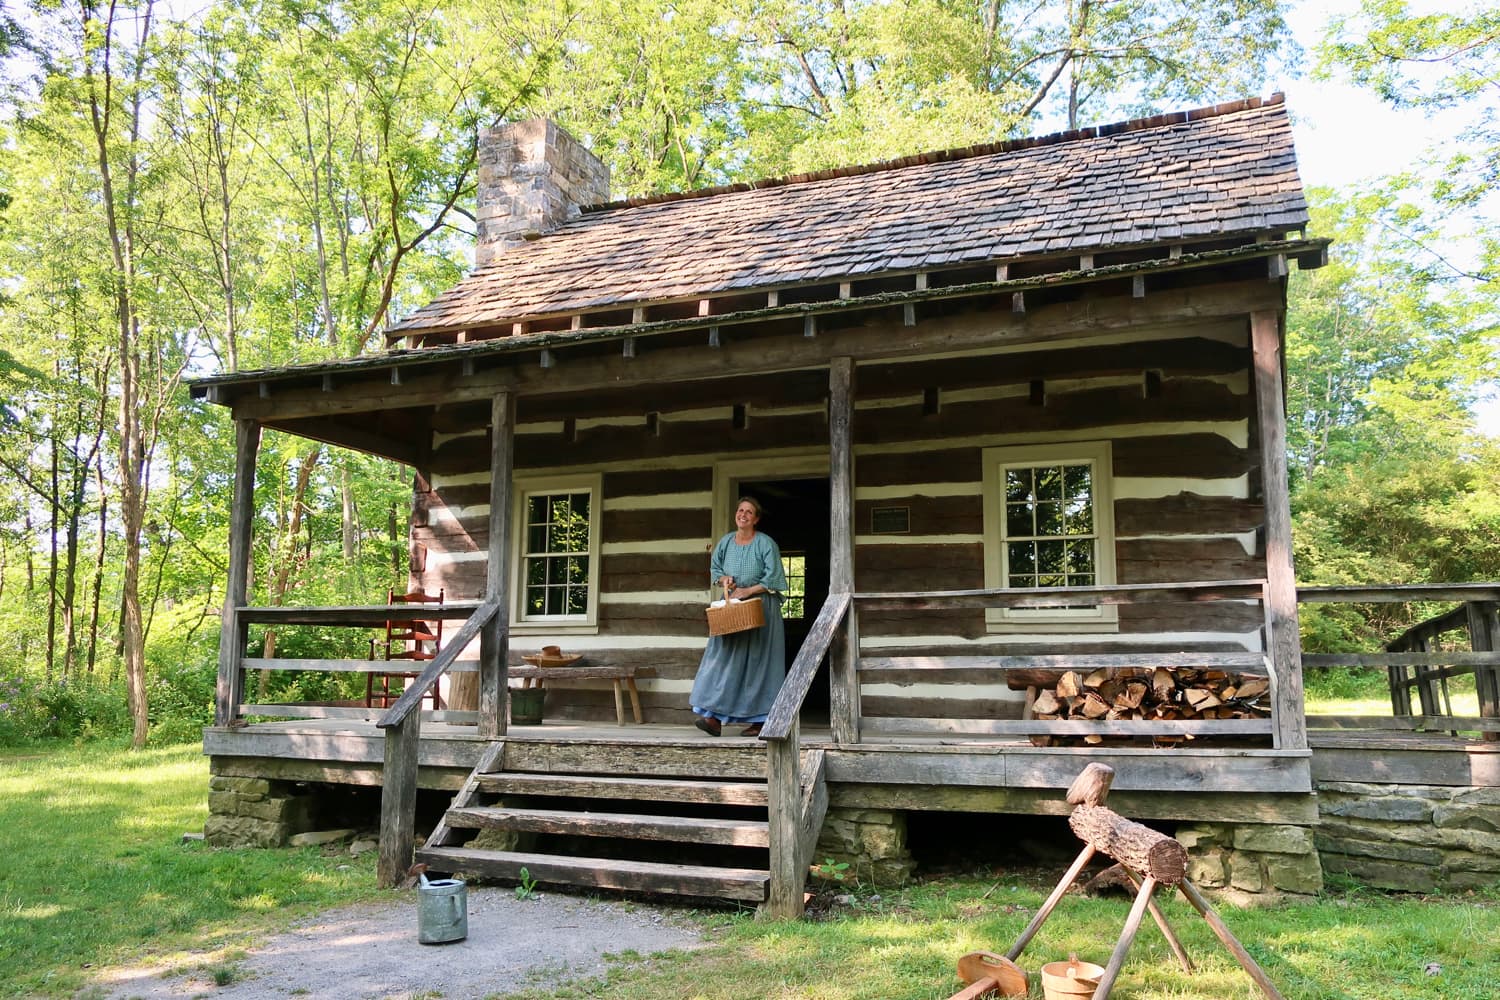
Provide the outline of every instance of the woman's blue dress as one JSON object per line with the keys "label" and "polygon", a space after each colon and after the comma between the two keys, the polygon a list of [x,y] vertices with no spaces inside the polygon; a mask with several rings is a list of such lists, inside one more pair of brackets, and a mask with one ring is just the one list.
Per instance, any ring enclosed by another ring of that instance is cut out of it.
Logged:
{"label": "woman's blue dress", "polygon": [[712,717],[723,723],[747,723],[764,722],[785,675],[785,635],[781,612],[781,598],[787,586],[778,546],[768,535],[758,532],[747,545],[737,545],[733,531],[717,542],[711,560],[711,588],[721,576],[730,575],[741,588],[762,583],[769,591],[758,596],[764,603],[765,626],[711,638],[701,659],[689,702],[695,715]]}

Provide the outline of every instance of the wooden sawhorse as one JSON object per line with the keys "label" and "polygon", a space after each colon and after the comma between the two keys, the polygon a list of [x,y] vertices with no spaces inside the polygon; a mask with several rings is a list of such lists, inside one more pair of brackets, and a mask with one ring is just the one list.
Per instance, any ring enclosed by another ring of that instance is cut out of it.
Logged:
{"label": "wooden sawhorse", "polygon": [[1119,940],[1092,995],[1092,1000],[1108,1000],[1144,916],[1148,910],[1186,973],[1194,971],[1190,958],[1153,899],[1157,886],[1178,887],[1268,1000],[1285,1000],[1280,993],[1186,875],[1187,858],[1185,849],[1174,839],[1119,816],[1104,805],[1115,774],[1110,766],[1093,762],[1072,782],[1066,800],[1075,807],[1068,824],[1086,845],[1005,957],[1015,961],[1096,851],[1116,859],[1139,889]]}

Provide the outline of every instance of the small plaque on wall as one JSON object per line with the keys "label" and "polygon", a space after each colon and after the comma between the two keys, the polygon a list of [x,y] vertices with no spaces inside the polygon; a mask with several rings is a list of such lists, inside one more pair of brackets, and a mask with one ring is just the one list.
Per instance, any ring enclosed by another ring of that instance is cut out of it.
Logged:
{"label": "small plaque on wall", "polygon": [[906,506],[873,507],[871,514],[871,534],[886,534],[909,533],[910,529],[910,508]]}

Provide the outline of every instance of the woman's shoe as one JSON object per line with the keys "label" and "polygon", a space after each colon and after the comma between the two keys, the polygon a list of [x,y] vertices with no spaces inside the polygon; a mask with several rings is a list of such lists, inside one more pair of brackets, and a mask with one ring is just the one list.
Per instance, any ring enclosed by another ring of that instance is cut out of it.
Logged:
{"label": "woman's shoe", "polygon": [[748,726],[738,734],[742,737],[746,737],[751,738],[760,736],[762,729],[762,723],[755,723]]}
{"label": "woman's shoe", "polygon": [[721,735],[722,729],[721,723],[717,719],[710,717],[697,717],[695,720],[695,727],[711,736],[717,737]]}

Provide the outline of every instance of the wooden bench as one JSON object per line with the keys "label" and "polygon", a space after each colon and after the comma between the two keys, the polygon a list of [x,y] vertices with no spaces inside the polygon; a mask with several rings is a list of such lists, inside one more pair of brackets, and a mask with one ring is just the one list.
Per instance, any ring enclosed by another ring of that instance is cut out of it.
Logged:
{"label": "wooden bench", "polygon": [[638,691],[635,680],[635,666],[601,666],[536,667],[529,666],[509,666],[508,677],[523,679],[523,688],[532,686],[533,682],[538,686],[544,686],[543,681],[547,679],[562,680],[610,679],[613,686],[617,725],[626,725],[622,681],[628,688],[633,717],[636,724],[642,724],[643,720]]}

